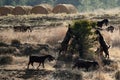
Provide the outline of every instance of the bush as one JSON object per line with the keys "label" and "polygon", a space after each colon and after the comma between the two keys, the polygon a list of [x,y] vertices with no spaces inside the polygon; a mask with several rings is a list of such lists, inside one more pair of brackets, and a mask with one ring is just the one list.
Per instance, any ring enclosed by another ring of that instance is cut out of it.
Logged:
{"label": "bush", "polygon": [[[72,39],[71,47],[69,47],[75,51],[78,51],[81,58],[82,57],[84,56],[84,52],[85,53],[91,52],[89,49],[93,47],[94,41],[93,40],[94,36],[93,38],[93,33],[92,29],[95,28],[96,24],[96,22],[85,20],[76,20],[78,21],[73,21],[73,25],[71,26],[72,32],[72,33],[74,36],[73,41]],[[76,47],[77,45],[77,49]]]}
{"label": "bush", "polygon": [[6,55],[2,56],[4,55],[0,56],[0,65],[2,65],[11,64],[13,61],[13,57],[8,55]]}
{"label": "bush", "polygon": [[13,54],[16,50],[16,48],[14,47],[0,47],[0,54],[4,54],[11,53]]}
{"label": "bush", "polygon": [[0,48],[2,46],[7,47],[9,45],[5,43],[0,41]]}
{"label": "bush", "polygon": [[115,74],[115,76],[116,80],[120,80],[120,71],[117,71]]}
{"label": "bush", "polygon": [[14,38],[11,42],[11,45],[15,47],[20,47],[21,42],[19,40],[15,39]]}
{"label": "bush", "polygon": [[[26,47],[24,48],[22,53],[26,55],[30,55],[35,52],[33,47],[31,46]],[[37,52],[36,51],[36,53],[37,53]]]}

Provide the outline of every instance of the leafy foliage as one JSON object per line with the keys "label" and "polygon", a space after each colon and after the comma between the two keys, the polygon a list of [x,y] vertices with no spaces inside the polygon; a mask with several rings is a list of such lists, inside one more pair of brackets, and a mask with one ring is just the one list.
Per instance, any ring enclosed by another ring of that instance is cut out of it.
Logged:
{"label": "leafy foliage", "polygon": [[72,41],[70,49],[71,48],[73,49],[71,50],[78,51],[81,58],[82,56],[83,58],[83,54],[89,51],[89,48],[91,48],[93,44],[93,39],[92,35],[93,37],[93,33],[92,29],[95,27],[96,23],[96,22],[85,20],[76,20],[78,21],[74,21],[72,27],[74,37]]}

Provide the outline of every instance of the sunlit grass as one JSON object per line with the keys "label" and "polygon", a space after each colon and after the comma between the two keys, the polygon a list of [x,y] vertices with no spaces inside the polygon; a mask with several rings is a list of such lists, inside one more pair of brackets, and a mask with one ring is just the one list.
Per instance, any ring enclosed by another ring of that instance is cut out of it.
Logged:
{"label": "sunlit grass", "polygon": [[1,37],[0,40],[7,43],[11,43],[12,40],[15,39],[19,40],[21,43],[31,43],[35,44],[40,43],[47,43],[45,42],[50,43],[54,43],[52,42],[56,43],[60,40],[62,40],[65,35],[67,28],[67,26],[66,28],[63,24],[63,26],[57,28],[45,29],[33,30],[33,32],[14,32],[13,30],[9,30],[1,31],[0,36]]}

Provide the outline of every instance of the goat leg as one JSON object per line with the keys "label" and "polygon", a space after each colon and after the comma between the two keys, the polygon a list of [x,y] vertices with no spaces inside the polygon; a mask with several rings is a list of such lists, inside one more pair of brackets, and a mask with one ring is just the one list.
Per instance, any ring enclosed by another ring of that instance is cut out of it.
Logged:
{"label": "goat leg", "polygon": [[42,64],[40,62],[37,68],[38,69],[40,68],[38,67]]}
{"label": "goat leg", "polygon": [[42,65],[44,69],[45,68],[44,63],[43,61]]}

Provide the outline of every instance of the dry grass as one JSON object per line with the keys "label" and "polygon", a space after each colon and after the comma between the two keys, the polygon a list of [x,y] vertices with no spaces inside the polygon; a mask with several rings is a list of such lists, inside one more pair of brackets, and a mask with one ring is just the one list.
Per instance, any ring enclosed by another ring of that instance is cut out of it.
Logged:
{"label": "dry grass", "polygon": [[112,45],[113,47],[117,47],[120,48],[120,38],[119,34],[120,36],[120,31],[118,30],[116,30],[112,35],[111,33],[112,39]]}
{"label": "dry grass", "polygon": [[95,76],[95,80],[113,80],[112,76],[111,78],[109,74],[102,72],[101,73],[97,73]]}
{"label": "dry grass", "polygon": [[88,12],[86,12],[80,13],[83,15],[90,18],[90,17],[94,17],[92,16],[100,18],[111,17],[111,18],[115,16],[119,17],[120,15],[119,16],[120,10],[119,6],[118,8],[108,9],[109,10],[99,9],[95,10],[91,12],[92,11]]}
{"label": "dry grass", "polygon": [[13,30],[9,30],[1,31],[0,37],[1,41],[8,43],[12,43],[10,42],[15,39],[20,41],[22,43],[33,43],[31,44],[44,43],[42,44],[46,43],[46,42],[51,44],[58,43],[59,40],[62,40],[66,32],[67,28],[68,27],[61,26],[60,27],[47,29],[43,29],[35,30],[32,32],[31,33],[27,32],[24,33],[20,32],[13,32]]}
{"label": "dry grass", "polygon": [[[65,35],[67,29],[68,28],[64,26],[66,25],[61,25],[63,26],[58,27],[34,30],[31,33],[27,32],[24,33],[20,32],[13,32],[13,30],[5,30],[0,32],[0,41],[2,41],[6,43],[11,43],[12,40],[16,39],[20,41],[22,43],[41,44],[39,43],[45,44],[43,43],[48,43],[52,45],[56,44],[57,43],[63,39]],[[117,62],[117,64],[114,64],[107,67],[107,70],[104,71],[103,69],[94,71],[86,72],[85,72],[81,70],[77,70],[73,72],[77,73],[78,72],[83,73],[83,80],[115,80],[115,72],[119,70],[120,68],[120,53],[119,55],[120,49],[120,34],[118,30],[114,31],[116,32],[111,33],[107,32],[103,32],[105,38],[108,43],[108,44],[112,44],[112,46],[109,50],[110,54],[110,59],[111,59]],[[15,57],[15,62],[11,65],[4,66],[0,66],[1,69],[6,69],[10,70],[11,68],[13,75],[16,79],[19,78],[15,76],[19,76],[21,75],[25,76],[28,76],[27,74],[24,70],[26,70],[26,68],[28,61],[28,57]],[[85,13],[76,14],[79,15],[84,15],[85,17],[96,16],[100,18],[99,14],[100,15],[109,16],[116,16],[114,15],[120,16],[119,14],[120,12],[119,8],[111,11],[111,10],[109,11],[99,10],[95,12],[91,12],[84,14]],[[21,19],[23,18],[27,20],[27,19],[32,18],[38,18],[47,15],[36,15],[30,14],[32,15],[27,15],[19,16],[17,17]],[[63,17],[70,16],[74,17],[77,15],[73,14],[68,15],[66,14],[49,14],[46,16],[54,17],[65,18]],[[54,68],[52,66],[56,63],[52,62],[54,63],[46,64],[47,68],[46,66],[45,70],[53,70],[54,72]],[[39,74],[35,75],[37,74],[33,75],[31,74],[32,78],[31,79],[39,79],[38,76],[41,76],[40,72],[42,72],[42,70],[38,71],[34,71]],[[45,79],[46,77],[46,80],[50,79],[54,80],[53,76],[50,74],[51,75],[46,74],[48,75],[46,76],[41,77]],[[9,19],[15,17],[12,15],[8,15],[6,18],[6,16],[3,18]],[[4,71],[6,75],[4,76],[9,76],[10,72]],[[39,64],[35,64],[36,67]],[[116,75],[118,75],[117,72]],[[20,78],[23,79],[23,78],[24,77]],[[112,13],[115,12],[117,13]],[[37,77],[34,77],[33,76],[35,76]],[[30,78],[26,78],[29,79],[30,79]],[[118,24],[117,26],[119,26]],[[69,74],[68,72],[67,74]],[[110,71],[107,71],[108,70]]]}

